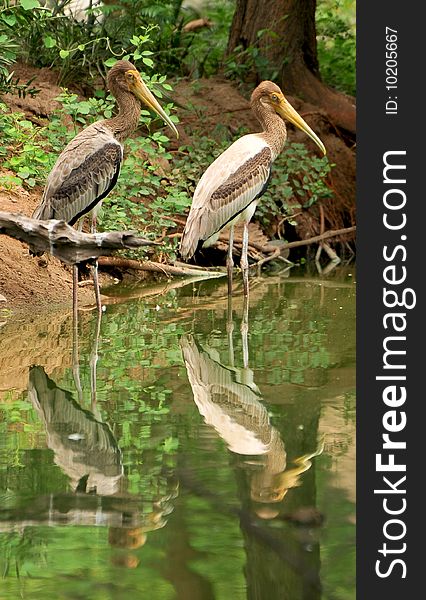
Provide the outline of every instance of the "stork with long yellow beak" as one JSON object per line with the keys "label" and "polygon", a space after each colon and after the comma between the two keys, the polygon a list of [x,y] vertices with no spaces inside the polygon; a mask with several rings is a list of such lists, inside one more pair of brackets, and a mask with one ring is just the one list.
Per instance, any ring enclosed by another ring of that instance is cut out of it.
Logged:
{"label": "stork with long yellow beak", "polygon": [[[116,100],[119,108],[118,114],[114,117],[96,122],[82,130],[63,150],[48,177],[40,205],[33,214],[33,218],[41,220],[59,219],[73,225],[87,213],[92,212],[92,234],[96,229],[96,213],[103,198],[107,196],[116,184],[123,160],[123,142],[137,127],[139,120],[142,103],[159,115],[178,137],[177,129],[148,88],[133,64],[125,60],[120,60],[110,70],[107,77],[108,88]],[[96,263],[93,272],[97,306],[100,311],[100,297]],[[77,269],[75,265],[73,283],[73,305],[76,312],[76,301]]]}
{"label": "stork with long yellow beak", "polygon": [[232,294],[233,244],[233,227],[238,222],[243,222],[243,238],[241,262],[244,286],[244,294],[248,296],[248,226],[261,196],[266,191],[270,177],[272,164],[283,149],[287,136],[284,118],[302,130],[316,143],[325,155],[326,150],[320,139],[290,104],[279,87],[271,81],[263,81],[253,92],[251,98],[251,109],[264,129],[261,133],[247,134],[236,141],[211,164],[201,178],[195,190],[192,204],[181,241],[180,252],[183,259],[190,259],[199,247],[208,247],[215,243],[223,230],[230,228],[227,260],[228,280],[228,292]]}

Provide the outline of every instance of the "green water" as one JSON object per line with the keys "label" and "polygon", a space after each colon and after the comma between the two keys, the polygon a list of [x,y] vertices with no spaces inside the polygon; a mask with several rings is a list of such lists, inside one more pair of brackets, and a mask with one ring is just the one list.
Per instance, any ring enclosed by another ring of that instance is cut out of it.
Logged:
{"label": "green water", "polygon": [[73,350],[72,311],[6,317],[0,329],[0,599],[39,599],[258,600],[345,600],[355,598],[355,288],[353,271],[340,269],[324,280],[295,271],[288,277],[265,277],[251,281],[246,360],[242,331],[243,299],[239,290],[233,300],[233,331],[229,317],[224,279],[176,287],[129,288],[108,300],[96,346],[97,314],[81,311],[78,332],[78,357]]}

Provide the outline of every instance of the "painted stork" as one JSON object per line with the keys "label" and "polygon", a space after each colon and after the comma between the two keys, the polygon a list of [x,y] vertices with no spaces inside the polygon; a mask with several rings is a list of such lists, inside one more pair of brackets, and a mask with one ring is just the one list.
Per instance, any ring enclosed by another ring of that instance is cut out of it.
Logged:
{"label": "painted stork", "polygon": [[267,188],[271,173],[272,164],[283,149],[287,136],[284,118],[302,130],[316,143],[325,155],[326,150],[320,139],[290,104],[279,87],[271,81],[263,81],[253,92],[251,98],[251,108],[264,130],[260,133],[248,134],[237,140],[210,165],[201,178],[194,193],[192,204],[181,241],[180,252],[183,259],[190,259],[199,247],[208,247],[215,243],[223,230],[230,228],[227,260],[228,280],[228,292],[232,294],[232,269],[233,227],[238,222],[244,222],[241,263],[244,286],[244,294],[248,296],[248,225],[255,211],[258,201]]}
{"label": "painted stork", "polygon": [[[114,117],[96,122],[82,130],[63,150],[48,177],[41,202],[33,214],[33,218],[41,220],[59,219],[73,225],[87,213],[92,212],[92,232],[96,231],[96,214],[101,202],[116,185],[123,159],[123,142],[137,128],[142,103],[157,113],[171,128],[178,138],[177,129],[148,88],[133,64],[125,60],[120,60],[108,71],[107,82],[109,90],[116,100],[119,108],[118,114]],[[97,307],[101,309],[100,296],[97,272],[97,263],[94,264],[93,273]],[[76,313],[77,299],[77,266],[74,266],[73,289],[73,306]]]}

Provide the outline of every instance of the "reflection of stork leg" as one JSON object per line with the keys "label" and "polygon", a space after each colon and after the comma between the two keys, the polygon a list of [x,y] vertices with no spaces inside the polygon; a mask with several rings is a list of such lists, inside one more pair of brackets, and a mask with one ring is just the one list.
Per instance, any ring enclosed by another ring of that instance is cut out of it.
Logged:
{"label": "reflection of stork leg", "polygon": [[83,399],[83,395],[80,378],[79,365],[78,331],[78,314],[76,296],[78,273],[78,269],[76,265],[73,268],[73,355],[72,364],[73,376],[79,403],[81,403]]}
{"label": "reflection of stork leg", "polygon": [[229,362],[231,367],[234,367],[234,356],[233,335],[234,325],[233,320],[232,297],[231,293],[228,296],[227,325],[228,344],[229,354]]}
{"label": "reflection of stork leg", "polygon": [[91,390],[91,410],[95,416],[99,421],[101,420],[97,410],[96,403],[96,369],[98,358],[98,350],[100,331],[102,312],[98,310],[96,325],[95,338],[90,358],[90,368]]}
{"label": "reflection of stork leg", "polygon": [[73,318],[73,322],[77,322],[78,318],[78,265],[74,265],[73,268]]}
{"label": "reflection of stork leg", "polygon": [[[99,282],[98,277],[98,262],[96,258],[91,268],[94,285],[94,289],[97,309],[100,314],[102,308],[100,294]],[[95,235],[96,231],[97,213],[94,209],[92,213],[91,233]]]}
{"label": "reflection of stork leg", "polygon": [[248,344],[248,295],[244,295],[244,300],[243,315],[241,325],[242,346],[243,354],[243,362],[244,370],[248,368],[249,357]]}
{"label": "reflection of stork leg", "polygon": [[240,264],[243,276],[244,296],[247,297],[249,293],[249,286],[248,277],[249,273],[248,252],[248,242],[249,236],[248,227],[248,223],[246,220],[243,225],[243,233],[242,252]]}
{"label": "reflection of stork leg", "polygon": [[233,260],[233,246],[234,230],[234,226],[231,226],[229,232],[229,242],[227,258],[226,262],[228,278],[228,295],[232,295],[232,289],[233,267],[234,265]]}
{"label": "reflection of stork leg", "polygon": [[98,277],[98,262],[96,259],[94,263],[91,267],[94,286],[97,310],[100,315],[102,311],[102,309],[99,284]]}

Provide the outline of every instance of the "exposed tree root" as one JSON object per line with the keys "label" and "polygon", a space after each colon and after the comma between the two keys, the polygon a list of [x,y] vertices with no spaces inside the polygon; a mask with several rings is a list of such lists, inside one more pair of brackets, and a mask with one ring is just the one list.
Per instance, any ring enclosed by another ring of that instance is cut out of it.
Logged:
{"label": "exposed tree root", "polygon": [[209,278],[223,277],[226,273],[219,270],[214,270],[196,266],[188,266],[178,262],[174,265],[159,263],[151,261],[141,261],[119,257],[100,257],[98,261],[99,266],[142,271],[154,272],[168,276],[201,276]]}

